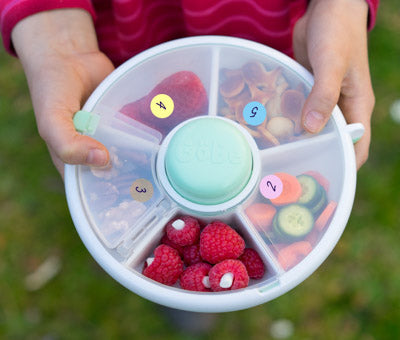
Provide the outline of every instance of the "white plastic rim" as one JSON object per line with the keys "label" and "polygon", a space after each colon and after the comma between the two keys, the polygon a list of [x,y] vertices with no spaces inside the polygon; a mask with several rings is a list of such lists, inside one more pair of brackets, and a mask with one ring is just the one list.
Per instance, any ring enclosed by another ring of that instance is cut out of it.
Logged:
{"label": "white plastic rim", "polygon": [[[350,215],[354,199],[356,183],[356,167],[354,150],[351,138],[346,129],[346,123],[338,107],[334,108],[332,116],[337,128],[337,133],[343,148],[343,186],[336,210],[329,228],[309,255],[297,265],[288,271],[278,273],[278,278],[263,285],[259,284],[235,291],[204,293],[192,292],[173,287],[165,286],[145,277],[140,273],[129,269],[110,254],[101,242],[90,225],[81,200],[77,172],[78,167],[74,165],[65,165],[65,182],[67,201],[74,224],[83,242],[91,254],[107,273],[128,289],[147,299],[156,303],[183,310],[202,312],[225,312],[239,310],[255,306],[264,303],[284,294],[302,282],[314,272],[325,260],[332,251],[342,234]],[[261,44],[246,40],[237,38],[217,36],[203,36],[180,39],[168,42],[144,51],[126,62],[109,75],[92,94],[82,109],[90,112],[109,87],[131,68],[152,57],[172,49],[194,46],[209,45],[215,45],[225,47],[239,47],[271,57],[283,63],[303,78],[305,82],[312,86],[313,78],[309,72],[295,61],[282,53]]]}
{"label": "white plastic rim", "polygon": [[210,118],[210,116],[200,116],[185,121],[175,127],[167,136],[163,141],[157,155],[156,170],[160,183],[170,197],[182,207],[196,213],[211,214],[213,215],[219,212],[225,212],[232,209],[245,200],[252,191],[256,185],[261,173],[261,164],[259,152],[256,144],[249,132],[237,123],[229,119],[223,117],[213,116],[211,118],[225,121],[234,126],[242,133],[251,149],[253,165],[252,168],[252,173],[248,182],[243,189],[238,195],[226,202],[214,205],[203,205],[194,203],[184,198],[174,190],[168,179],[165,168],[165,157],[170,141],[178,130],[183,126],[193,120]]}

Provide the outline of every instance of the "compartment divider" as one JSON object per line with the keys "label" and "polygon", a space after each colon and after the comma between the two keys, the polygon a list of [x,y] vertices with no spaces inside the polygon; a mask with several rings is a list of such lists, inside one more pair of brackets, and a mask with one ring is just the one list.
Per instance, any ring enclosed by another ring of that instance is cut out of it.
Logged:
{"label": "compartment divider", "polygon": [[255,229],[255,228],[249,220],[242,207],[239,207],[236,211],[236,215],[242,224],[245,228],[249,238],[251,238],[257,247],[257,250],[261,251],[260,255],[267,263],[270,268],[274,271],[276,275],[280,276],[283,272],[283,271],[276,258],[268,246]]}
{"label": "compartment divider", "polygon": [[[96,132],[100,135],[103,134],[112,135],[118,137],[118,144],[122,146],[130,147],[134,146],[136,150],[139,149],[145,152],[148,151],[159,150],[159,141],[155,138],[148,136],[147,135],[145,139],[145,134],[137,129],[131,126],[127,125],[127,127],[131,129],[133,133],[128,133],[127,131],[123,131],[112,126],[108,126],[107,124],[102,124]],[[120,124],[124,123],[121,120]]]}
{"label": "compartment divider", "polygon": [[281,155],[286,153],[305,148],[310,148],[311,151],[313,146],[320,146],[326,143],[334,140],[336,136],[334,132],[324,134],[296,141],[260,150],[260,154],[261,160],[263,160],[270,156]]}
{"label": "compartment divider", "polygon": [[124,262],[130,262],[138,256],[152,244],[153,244],[156,237],[159,232],[159,230],[170,218],[174,213],[177,208],[167,197],[161,197],[161,198],[155,207],[147,213],[139,223],[126,235],[125,239],[121,242],[117,248],[118,253],[127,260]]}
{"label": "compartment divider", "polygon": [[219,93],[218,88],[219,76],[220,54],[220,48],[218,47],[213,47],[211,67],[210,89],[209,100],[209,111],[208,115],[212,116],[216,116],[218,114],[217,109],[218,111],[218,95]]}
{"label": "compartment divider", "polygon": [[94,134],[94,138],[102,132],[108,134],[121,135],[125,138],[135,140],[146,149],[153,144],[159,144],[162,138],[161,133],[145,125],[118,111],[118,109],[102,104],[97,104],[90,113],[100,116],[100,121],[97,129]]}

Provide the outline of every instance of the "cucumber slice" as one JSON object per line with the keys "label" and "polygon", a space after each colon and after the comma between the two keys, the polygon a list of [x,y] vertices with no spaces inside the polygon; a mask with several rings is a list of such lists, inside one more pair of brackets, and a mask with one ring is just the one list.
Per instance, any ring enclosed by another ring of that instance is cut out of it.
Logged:
{"label": "cucumber slice", "polygon": [[326,206],[328,202],[327,197],[327,195],[324,189],[321,190],[322,194],[320,199],[314,206],[310,207],[310,211],[315,215],[319,215]]}
{"label": "cucumber slice", "polygon": [[276,228],[277,233],[286,238],[292,239],[293,240],[302,238],[308,234],[312,229],[314,224],[314,217],[311,211],[306,207],[302,205],[296,204],[290,204],[280,209],[276,216],[273,223],[275,230]]}
{"label": "cucumber slice", "polygon": [[310,206],[314,206],[316,203],[320,201],[323,189],[321,186],[312,176],[308,175],[298,175],[297,178],[300,184],[302,189],[302,193],[298,201],[298,203],[306,205],[310,207]]}
{"label": "cucumber slice", "polygon": [[272,240],[276,242],[280,242],[280,241],[284,240],[284,235],[282,235],[282,234],[279,227],[278,228],[277,217],[279,212],[274,216],[273,223],[273,229],[274,233],[272,237]]}
{"label": "cucumber slice", "polygon": [[282,243],[283,243],[294,240],[293,239],[293,237],[287,235],[282,232],[278,225],[278,214],[276,214],[273,220],[273,229],[272,227],[273,232],[270,236],[270,239],[272,243],[277,243],[275,244]]}

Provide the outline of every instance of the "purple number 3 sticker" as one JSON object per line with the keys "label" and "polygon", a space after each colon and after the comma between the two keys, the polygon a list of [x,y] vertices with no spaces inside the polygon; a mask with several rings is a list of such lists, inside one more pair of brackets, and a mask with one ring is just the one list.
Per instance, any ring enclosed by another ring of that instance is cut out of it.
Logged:
{"label": "purple number 3 sticker", "polygon": [[282,192],[283,188],[283,186],[282,182],[279,177],[278,177],[274,175],[269,175],[262,178],[262,179],[260,183],[260,191],[262,195],[268,199],[273,199],[279,197]]}

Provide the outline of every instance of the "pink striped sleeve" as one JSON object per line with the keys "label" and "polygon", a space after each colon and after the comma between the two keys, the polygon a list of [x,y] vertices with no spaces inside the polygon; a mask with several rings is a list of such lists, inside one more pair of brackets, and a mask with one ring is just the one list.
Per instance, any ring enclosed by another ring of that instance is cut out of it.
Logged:
{"label": "pink striped sleeve", "polygon": [[369,7],[369,15],[368,26],[368,30],[370,30],[374,27],[376,20],[377,12],[380,0],[366,0],[367,3]]}
{"label": "pink striped sleeve", "polygon": [[21,20],[28,16],[42,11],[65,8],[80,8],[86,10],[95,18],[95,13],[90,0],[0,0],[0,28],[4,47],[9,53],[15,55],[11,40],[11,33],[15,25]]}

